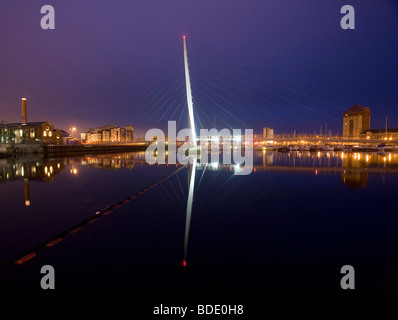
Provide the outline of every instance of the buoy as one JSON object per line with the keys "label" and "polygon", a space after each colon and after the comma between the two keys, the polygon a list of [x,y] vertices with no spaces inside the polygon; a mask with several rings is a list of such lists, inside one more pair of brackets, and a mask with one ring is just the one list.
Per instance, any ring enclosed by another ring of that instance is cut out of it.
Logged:
{"label": "buoy", "polygon": [[56,238],[51,241],[47,243],[46,244],[47,247],[52,247],[54,246],[63,240],[62,238]]}
{"label": "buoy", "polygon": [[36,255],[37,254],[33,252],[31,253],[30,253],[24,256],[18,260],[13,263],[20,265],[35,257]]}
{"label": "buoy", "polygon": [[81,230],[83,228],[81,227],[77,227],[69,231],[70,234],[74,234]]}
{"label": "buoy", "polygon": [[90,224],[98,220],[98,218],[92,218],[88,220],[87,223],[91,223]]}

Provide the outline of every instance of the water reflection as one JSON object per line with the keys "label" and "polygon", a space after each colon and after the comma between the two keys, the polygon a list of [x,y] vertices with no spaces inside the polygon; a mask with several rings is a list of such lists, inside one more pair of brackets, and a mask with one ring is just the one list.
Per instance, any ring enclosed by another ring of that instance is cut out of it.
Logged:
{"label": "water reflection", "polygon": [[[369,174],[380,174],[384,181],[386,173],[398,173],[398,154],[382,152],[377,153],[373,152],[366,153],[346,152],[294,152],[284,153],[261,151],[262,166],[254,166],[254,171],[261,170],[276,170],[284,172],[305,172],[319,174],[333,173],[337,174],[341,172],[341,181],[350,188],[354,190],[367,187]],[[256,158],[260,158],[258,152]]]}
{"label": "water reflection", "polygon": [[359,188],[366,188],[368,183],[368,173],[366,172],[359,172],[347,170],[342,171],[342,182],[353,190],[355,190]]}
{"label": "water reflection", "polygon": [[197,158],[193,156],[193,160],[191,165],[190,163],[190,168],[188,190],[187,208],[186,213],[185,235],[184,240],[184,255],[183,266],[186,267],[187,265],[187,254],[188,246],[189,232],[192,212],[193,200],[194,193],[195,179],[196,166],[197,162]]}
{"label": "water reflection", "polygon": [[42,181],[47,182],[51,182],[55,177],[55,175],[60,173],[65,167],[69,162],[65,159],[49,159],[45,160],[42,158],[19,158],[17,159],[7,158],[5,159],[0,159],[0,182],[6,182],[14,180],[26,180],[26,179]]}
{"label": "water reflection", "polygon": [[[270,171],[274,171],[290,173],[295,172],[315,174],[315,175],[328,173],[341,174],[341,182],[353,190],[367,187],[369,174],[380,174],[385,181],[385,173],[398,173],[398,154],[394,153],[355,153],[333,152],[297,152],[281,153],[273,151],[262,151],[254,154],[254,168],[253,172]],[[195,156],[190,164],[187,204],[186,211],[183,266],[187,267],[187,256],[190,226],[192,214],[195,184],[195,174],[196,170],[225,170],[234,171],[239,170],[239,165],[223,165],[218,162],[213,162],[209,164],[200,164]]]}
{"label": "water reflection", "polygon": [[[2,159],[0,166],[1,179],[6,196],[0,242],[0,265],[17,258],[35,245],[42,243],[86,219],[98,210],[114,204],[152,185],[154,181],[165,180],[151,192],[143,192],[138,199],[122,206],[121,211],[135,213],[130,215],[109,215],[107,225],[81,235],[89,237],[81,247],[76,245],[76,253],[83,254],[84,246],[100,248],[98,255],[102,256],[104,247],[108,249],[109,261],[126,256],[126,260],[137,264],[141,253],[152,266],[161,261],[166,267],[168,259],[181,268],[189,267],[184,274],[191,274],[206,265],[205,261],[214,261],[216,267],[225,261],[238,272],[239,261],[253,261],[252,257],[259,256],[259,263],[268,257],[277,262],[279,252],[302,257],[306,252],[299,248],[308,248],[308,255],[321,254],[310,246],[314,239],[323,240],[322,236],[304,239],[301,234],[310,234],[320,226],[332,224],[334,230],[346,219],[355,221],[349,230],[355,230],[355,223],[363,223],[370,228],[354,239],[365,240],[375,221],[382,221],[386,228],[396,226],[389,220],[379,218],[379,202],[383,203],[392,197],[398,181],[391,178],[389,173],[398,173],[398,163],[397,154],[322,152],[292,152],[288,153],[270,152],[254,152],[254,172],[248,177],[234,175],[235,170],[241,170],[237,165],[224,165],[219,162],[200,164],[198,159],[176,173],[175,166],[146,165],[144,154],[126,153],[56,159]],[[327,243],[340,241],[335,232],[322,228]],[[166,247],[176,254],[159,254],[156,258],[150,257],[164,251],[159,245],[170,240]],[[372,176],[387,176],[386,188],[381,189],[380,184]],[[324,252],[337,254],[345,245]],[[365,215],[346,215],[345,212],[369,212]],[[137,243],[134,254],[129,251],[132,247],[131,243]],[[355,247],[351,246],[347,252],[356,252],[352,248],[361,250],[361,246]],[[367,187],[367,191],[351,192],[350,188],[354,190]],[[375,211],[374,220],[366,220]],[[253,270],[253,278],[262,274]],[[316,221],[314,225],[307,226],[310,221]],[[152,278],[148,271],[144,278]],[[148,255],[148,248],[155,248]],[[35,180],[47,183],[31,183]],[[18,194],[12,202],[13,193]],[[178,179],[183,175],[189,179]],[[125,245],[120,246],[120,238]],[[291,252],[285,248],[295,248]],[[167,173],[170,178],[163,179]],[[334,200],[329,201],[332,193]]]}
{"label": "water reflection", "polygon": [[31,206],[30,191],[30,181],[35,181],[51,183],[55,178],[59,174],[67,167],[72,175],[77,175],[79,171],[77,166],[82,165],[98,169],[117,170],[123,168],[134,169],[135,163],[144,164],[144,152],[134,153],[112,154],[93,156],[87,156],[71,158],[48,159],[41,157],[31,157],[5,158],[0,159],[0,182],[5,183],[24,180],[25,206]]}
{"label": "water reflection", "polygon": [[[254,164],[253,173],[264,171],[297,172],[301,172],[318,175],[330,173],[341,174],[341,181],[351,189],[366,188],[368,183],[368,177],[370,173],[383,175],[384,180],[386,173],[398,172],[398,153],[387,153],[323,152],[295,152],[281,153],[273,151],[254,152]],[[6,183],[16,180],[24,180],[25,206],[31,205],[29,181],[39,181],[50,183],[67,167],[71,175],[78,175],[79,171],[78,166],[82,165],[97,169],[116,170],[123,168],[133,170],[136,165],[146,165],[144,152],[137,153],[126,153],[76,157],[72,158],[48,159],[36,157],[20,158],[6,158],[0,159],[0,182]],[[195,176],[195,169],[205,167],[209,170],[227,170],[235,172],[241,169],[238,165],[224,165],[218,162],[208,164],[201,164],[195,157],[194,166],[190,165],[190,182]]]}

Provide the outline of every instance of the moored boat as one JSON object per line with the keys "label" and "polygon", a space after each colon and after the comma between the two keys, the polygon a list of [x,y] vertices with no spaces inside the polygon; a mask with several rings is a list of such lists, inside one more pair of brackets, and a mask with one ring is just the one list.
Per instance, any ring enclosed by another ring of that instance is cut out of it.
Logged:
{"label": "moored boat", "polygon": [[379,151],[376,146],[355,146],[357,147],[353,147],[352,150],[354,152],[375,152]]}
{"label": "moored boat", "polygon": [[280,147],[276,150],[279,152],[288,152],[289,150],[289,148],[285,146],[281,147]]}

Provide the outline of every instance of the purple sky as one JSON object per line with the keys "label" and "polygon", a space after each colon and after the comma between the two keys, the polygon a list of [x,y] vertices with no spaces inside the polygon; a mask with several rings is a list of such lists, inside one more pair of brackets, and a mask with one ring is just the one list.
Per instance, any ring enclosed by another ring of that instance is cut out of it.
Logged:
{"label": "purple sky", "polygon": [[[180,128],[187,126],[188,120],[185,105],[182,35],[186,33],[194,103],[197,113],[197,126],[211,127],[216,117],[216,127],[253,128],[258,132],[264,126],[274,127],[277,132],[319,132],[321,125],[341,134],[341,113],[356,103],[371,107],[372,113],[371,128],[383,127],[387,115],[390,127],[398,127],[398,2],[394,0],[329,1],[309,0],[238,0],[147,0],[143,1],[77,0],[61,1],[5,0],[0,2],[0,120],[20,121],[20,97],[27,97],[29,121],[49,120],[58,128],[67,129],[75,125],[80,132],[94,126],[134,124],[139,133],[153,127],[164,128],[168,120],[178,120]],[[340,27],[340,8],[345,4],[353,5],[356,11],[356,29],[343,31]],[[55,7],[55,30],[41,30],[40,25],[40,9],[45,3]],[[294,91],[270,84],[264,80],[276,83]]]}

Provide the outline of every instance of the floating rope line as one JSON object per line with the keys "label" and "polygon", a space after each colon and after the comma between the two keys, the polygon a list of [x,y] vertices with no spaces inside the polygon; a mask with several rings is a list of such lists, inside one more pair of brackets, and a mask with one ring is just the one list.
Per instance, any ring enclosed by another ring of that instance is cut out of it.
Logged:
{"label": "floating rope line", "polygon": [[[123,205],[128,203],[132,200],[138,197],[144,193],[152,189],[162,183],[166,181],[170,178],[176,174],[181,170],[185,168],[185,166],[182,166],[177,169],[171,173],[158,180],[149,186],[134,194],[102,210],[95,213],[95,215],[88,218],[78,224],[75,225],[63,232],[37,246],[17,260],[14,261],[14,264],[21,265],[32,259],[37,255],[36,252],[45,247],[53,247],[60,243],[67,235],[75,234],[84,228],[83,227],[96,221],[102,216],[106,216]],[[2,270],[13,262],[9,262],[0,267]]]}

